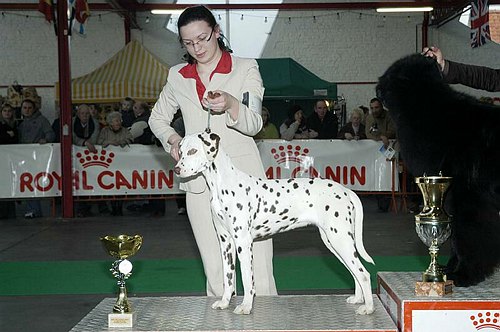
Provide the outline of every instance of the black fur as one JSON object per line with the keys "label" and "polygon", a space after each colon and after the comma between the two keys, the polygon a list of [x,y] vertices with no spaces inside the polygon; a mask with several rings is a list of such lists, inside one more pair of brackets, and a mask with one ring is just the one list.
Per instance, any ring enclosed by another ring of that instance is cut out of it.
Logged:
{"label": "black fur", "polygon": [[448,199],[449,211],[453,216],[452,251],[447,268],[448,278],[454,281],[457,286],[468,286],[477,284],[493,274],[500,261],[500,107],[482,103],[472,97],[454,90],[444,82],[435,61],[420,54],[407,56],[395,62],[378,81],[377,94],[387,108],[397,127],[397,133],[403,159],[413,175],[437,175],[441,170],[444,176],[453,176]]}

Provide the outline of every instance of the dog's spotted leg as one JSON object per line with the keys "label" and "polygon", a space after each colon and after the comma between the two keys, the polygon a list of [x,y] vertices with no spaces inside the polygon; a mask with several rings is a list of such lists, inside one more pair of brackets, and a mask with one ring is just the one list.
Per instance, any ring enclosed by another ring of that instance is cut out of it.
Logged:
{"label": "dog's spotted leg", "polygon": [[[361,263],[353,242],[349,243],[339,241],[335,242],[336,237],[335,228],[333,231],[319,227],[321,237],[326,246],[343,264],[346,267],[353,277],[355,282],[355,295],[347,298],[347,303],[365,303],[356,310],[356,314],[364,315],[373,313],[374,309],[374,306],[369,274]],[[331,244],[336,243],[336,248]]]}
{"label": "dog's spotted leg", "polygon": [[216,219],[215,224],[216,231],[219,237],[219,242],[221,250],[223,263],[223,277],[224,287],[222,299],[211,304],[213,309],[226,309],[229,305],[231,297],[235,295],[236,284],[236,275],[235,271],[236,257],[234,241],[227,230],[222,226],[221,221],[217,220]]}
{"label": "dog's spotted leg", "polygon": [[247,234],[241,234],[241,237],[238,242],[236,242],[241,271],[242,280],[244,291],[244,295],[243,302],[235,308],[234,313],[237,314],[250,314],[252,309],[255,292],[255,286],[253,266],[253,249],[251,236],[248,232]]}

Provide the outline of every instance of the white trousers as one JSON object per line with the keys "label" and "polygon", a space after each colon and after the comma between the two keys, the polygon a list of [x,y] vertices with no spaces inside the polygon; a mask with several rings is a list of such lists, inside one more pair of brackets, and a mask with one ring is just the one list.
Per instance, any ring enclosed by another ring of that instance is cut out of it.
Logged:
{"label": "white trousers", "polygon": [[[222,256],[213,221],[210,204],[210,193],[208,189],[202,193],[196,194],[188,192],[186,194],[187,211],[192,228],[202,260],[205,274],[207,279],[207,286],[206,290],[208,296],[222,296],[223,292],[223,287]],[[277,291],[273,274],[273,267],[272,263],[273,253],[273,248],[272,239],[253,243],[253,263],[256,293],[258,295],[276,295]]]}

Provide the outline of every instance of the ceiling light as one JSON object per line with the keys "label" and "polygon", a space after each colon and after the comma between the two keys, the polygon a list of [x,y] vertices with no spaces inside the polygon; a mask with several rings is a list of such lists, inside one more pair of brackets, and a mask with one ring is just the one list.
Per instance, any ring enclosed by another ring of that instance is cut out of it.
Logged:
{"label": "ceiling light", "polygon": [[428,12],[433,10],[433,7],[388,7],[384,8],[377,8],[376,11],[381,13],[383,12],[387,13],[394,12]]}
{"label": "ceiling light", "polygon": [[183,11],[183,9],[155,9],[151,10],[152,15],[153,14],[160,15],[180,15]]}

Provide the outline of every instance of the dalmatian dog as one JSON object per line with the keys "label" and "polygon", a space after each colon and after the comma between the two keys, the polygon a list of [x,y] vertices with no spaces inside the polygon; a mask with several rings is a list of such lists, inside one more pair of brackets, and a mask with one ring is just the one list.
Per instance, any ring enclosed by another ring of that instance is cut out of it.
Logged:
{"label": "dalmatian dog", "polygon": [[235,258],[239,258],[244,292],[243,302],[234,309],[235,314],[251,314],[255,292],[252,263],[252,245],[254,240],[312,224],[318,227],[324,244],[347,268],[355,280],[355,294],[347,298],[347,303],[365,303],[357,309],[356,314],[371,314],[374,309],[369,273],[360,261],[360,257],[373,265],[373,261],[363,246],[362,237],[363,208],[358,196],[352,191],[333,181],[317,178],[303,178],[274,180],[262,179],[248,175],[235,167],[230,158],[219,145],[220,137],[214,133],[205,132],[185,136],[181,142],[179,150],[180,158],[174,169],[180,178],[189,178],[201,172],[205,178],[211,194],[211,206],[216,231],[219,239],[223,260],[224,290],[222,299],[212,304],[213,309],[224,309],[228,308],[231,297],[235,295],[236,284]]}

